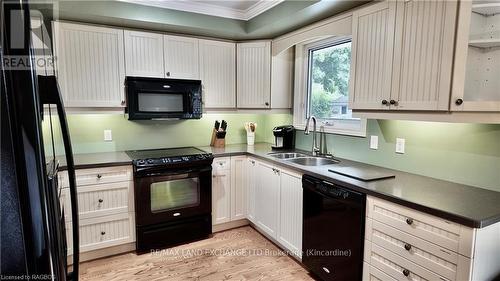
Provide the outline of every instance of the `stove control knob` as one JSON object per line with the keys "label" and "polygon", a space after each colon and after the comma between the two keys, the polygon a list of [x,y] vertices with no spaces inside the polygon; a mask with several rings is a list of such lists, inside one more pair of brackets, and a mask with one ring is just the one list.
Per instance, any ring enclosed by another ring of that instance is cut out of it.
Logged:
{"label": "stove control knob", "polygon": [[137,164],[141,165],[145,164],[145,161],[141,159],[142,160],[138,160],[137,163]]}
{"label": "stove control knob", "polygon": [[155,161],[153,159],[149,159],[146,161],[150,164],[151,164]]}

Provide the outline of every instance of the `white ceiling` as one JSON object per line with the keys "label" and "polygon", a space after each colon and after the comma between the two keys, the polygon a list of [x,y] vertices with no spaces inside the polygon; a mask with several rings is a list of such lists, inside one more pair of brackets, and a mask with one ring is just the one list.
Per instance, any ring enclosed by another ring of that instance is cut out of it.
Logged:
{"label": "white ceiling", "polygon": [[248,20],[268,10],[285,0],[259,0],[255,1],[233,0],[222,0],[224,1],[216,0],[117,0],[119,1],[133,3],[143,5],[183,11],[208,15],[241,20]]}

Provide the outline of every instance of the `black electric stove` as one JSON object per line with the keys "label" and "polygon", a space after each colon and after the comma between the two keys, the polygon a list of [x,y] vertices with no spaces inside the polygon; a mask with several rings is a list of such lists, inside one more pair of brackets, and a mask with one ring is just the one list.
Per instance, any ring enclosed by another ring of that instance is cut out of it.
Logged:
{"label": "black electric stove", "polygon": [[128,151],[126,153],[133,159],[134,173],[134,185],[136,220],[136,250],[140,253],[181,244],[205,238],[211,234],[211,199],[212,169],[213,155],[202,150],[192,147]]}

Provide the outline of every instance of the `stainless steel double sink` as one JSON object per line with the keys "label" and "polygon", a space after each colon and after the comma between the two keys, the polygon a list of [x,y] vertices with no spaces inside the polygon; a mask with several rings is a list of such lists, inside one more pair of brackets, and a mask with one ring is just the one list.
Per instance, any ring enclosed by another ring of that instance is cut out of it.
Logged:
{"label": "stainless steel double sink", "polygon": [[275,158],[283,160],[287,162],[293,163],[304,166],[318,166],[336,164],[340,162],[339,160],[321,157],[315,157],[300,153],[290,152],[283,153],[269,153],[268,155]]}

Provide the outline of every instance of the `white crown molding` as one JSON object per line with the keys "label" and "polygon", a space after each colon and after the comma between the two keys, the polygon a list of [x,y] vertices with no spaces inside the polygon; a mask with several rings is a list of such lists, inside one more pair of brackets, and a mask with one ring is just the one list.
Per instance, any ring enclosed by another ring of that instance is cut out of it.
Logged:
{"label": "white crown molding", "polygon": [[[208,15],[241,20],[248,20],[270,9],[284,1],[285,0],[261,0],[250,7],[248,9],[242,10],[226,7],[219,6],[207,3],[182,0],[177,1],[165,0],[118,0],[118,1],[142,5],[183,11]],[[210,2],[209,0],[205,2]]]}
{"label": "white crown molding", "polygon": [[249,20],[266,11],[276,6],[284,1],[285,0],[260,0],[260,1],[248,8],[245,12],[246,19],[244,20]]}

